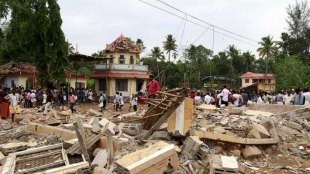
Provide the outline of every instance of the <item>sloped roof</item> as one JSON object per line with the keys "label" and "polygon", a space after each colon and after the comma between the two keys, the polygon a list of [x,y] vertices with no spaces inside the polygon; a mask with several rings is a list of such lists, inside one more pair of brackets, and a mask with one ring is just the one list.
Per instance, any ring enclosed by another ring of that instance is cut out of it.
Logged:
{"label": "sloped roof", "polygon": [[11,60],[11,62],[1,65],[0,66],[0,74],[2,75],[6,75],[10,73],[34,73],[36,71],[36,67],[33,64],[24,62],[12,62]]}
{"label": "sloped roof", "polygon": [[141,49],[135,44],[128,39],[123,35],[121,34],[117,39],[110,44],[107,44],[106,48],[103,50],[106,52],[115,52],[136,53],[140,53],[141,51]]}
{"label": "sloped roof", "polygon": [[240,78],[249,78],[260,79],[264,78],[275,79],[275,75],[274,74],[270,74],[256,73],[248,72],[240,76]]}

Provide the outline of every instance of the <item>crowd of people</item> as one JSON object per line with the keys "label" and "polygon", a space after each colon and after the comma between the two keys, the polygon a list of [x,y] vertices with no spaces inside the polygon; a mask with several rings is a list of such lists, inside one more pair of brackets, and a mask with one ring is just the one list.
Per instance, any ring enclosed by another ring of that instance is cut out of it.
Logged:
{"label": "crowd of people", "polygon": [[276,93],[266,92],[262,92],[256,93],[255,91],[251,91],[239,90],[241,91],[234,90],[230,90],[224,85],[221,91],[205,92],[205,93],[198,91],[191,91],[188,96],[193,99],[196,104],[204,103],[208,105],[215,105],[218,107],[225,105],[226,106],[232,106],[237,107],[246,106],[250,103],[263,104],[268,104],[291,105],[310,105],[310,92],[306,89],[301,89],[297,88],[296,90],[281,90]]}

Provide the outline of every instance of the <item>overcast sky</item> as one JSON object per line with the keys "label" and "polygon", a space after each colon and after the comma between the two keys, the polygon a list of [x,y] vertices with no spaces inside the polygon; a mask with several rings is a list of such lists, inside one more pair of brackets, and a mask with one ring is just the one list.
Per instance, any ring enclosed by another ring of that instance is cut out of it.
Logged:
{"label": "overcast sky", "polygon": [[[184,29],[184,20],[181,19],[147,5],[138,0],[59,0],[63,23],[62,27],[67,39],[74,45],[78,44],[78,52],[89,55],[105,48],[106,44],[110,43],[122,34],[135,40],[140,37],[147,48],[142,55],[149,54],[151,49],[155,46],[161,47],[166,35],[173,34],[177,41],[177,45],[181,45],[180,50],[197,40],[194,44],[201,44],[208,48],[212,49],[212,31],[208,30],[204,33],[200,39],[196,40],[205,30],[205,29],[189,22],[186,23]],[[271,35],[277,40],[282,32],[287,30],[287,25],[285,20],[287,16],[286,11],[288,5],[294,3],[294,0],[162,0],[192,15],[212,24],[246,37],[258,41],[264,36]],[[246,44],[215,32],[214,51],[216,52],[224,50],[230,45],[234,44],[237,48],[243,51],[250,51],[255,55],[258,45],[252,41],[248,41],[237,36],[229,34],[231,36],[253,44]],[[162,4],[155,0],[143,0],[148,2],[184,17],[185,15],[170,8]],[[183,38],[181,43],[182,34],[183,32]],[[187,18],[194,21],[193,18]],[[206,24],[201,24],[207,26]]]}

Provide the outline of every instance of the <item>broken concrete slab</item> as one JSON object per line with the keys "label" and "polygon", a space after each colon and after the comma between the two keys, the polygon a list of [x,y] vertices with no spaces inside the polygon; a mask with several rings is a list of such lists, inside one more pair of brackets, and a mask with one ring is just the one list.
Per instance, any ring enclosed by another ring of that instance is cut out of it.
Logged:
{"label": "broken concrete slab", "polygon": [[187,159],[193,159],[197,154],[200,148],[203,143],[199,138],[198,136],[189,136],[184,142],[184,143],[181,149],[181,153],[187,157]]}
{"label": "broken concrete slab", "polygon": [[160,173],[164,173],[167,169],[168,165],[174,171],[178,170],[180,167],[179,162],[176,151],[174,150],[174,146],[173,144],[169,144],[162,141],[160,141],[149,147],[144,149],[133,152],[124,156],[120,159],[116,161],[116,166],[118,167],[114,170],[118,173],[131,174]]}
{"label": "broken concrete slab", "polygon": [[195,135],[203,139],[219,140],[221,141],[234,143],[243,144],[253,145],[258,144],[277,144],[279,140],[277,139],[279,138],[263,138],[259,139],[255,138],[243,138],[235,136],[229,135],[213,132],[207,132],[199,131],[195,131]]}
{"label": "broken concrete slab", "polygon": [[262,116],[269,117],[273,115],[274,115],[274,114],[270,112],[266,112],[255,110],[246,110],[244,113],[244,114],[252,116]]}
{"label": "broken concrete slab", "polygon": [[293,122],[286,122],[286,126],[287,126],[294,129],[299,130],[300,130],[304,127],[303,126],[297,123]]}
{"label": "broken concrete slab", "polygon": [[248,159],[253,158],[257,158],[262,156],[262,153],[260,149],[259,149],[255,146],[248,146],[242,150],[242,154],[244,158]]}
{"label": "broken concrete slab", "polygon": [[248,134],[248,136],[246,137],[251,138],[270,138],[271,136],[265,127],[261,125],[256,123],[252,123],[252,128]]}
{"label": "broken concrete slab", "polygon": [[155,131],[150,137],[149,139],[152,140],[169,140],[170,138],[170,137],[167,131]]}
{"label": "broken concrete slab", "polygon": [[95,132],[99,132],[100,130],[99,122],[99,118],[95,117],[93,121],[92,127],[92,131]]}
{"label": "broken concrete slab", "polygon": [[125,124],[122,126],[122,130],[121,128],[122,132],[123,132],[131,136],[135,136],[139,134],[140,134],[141,128],[141,124]]}
{"label": "broken concrete slab", "polygon": [[239,168],[238,163],[235,157],[222,156],[218,155],[212,155],[212,157],[210,163],[210,174],[218,174],[216,173],[223,174],[227,173],[234,174],[238,174],[239,172]]}
{"label": "broken concrete slab", "polygon": [[90,109],[89,112],[90,115],[95,116],[101,116],[102,114],[102,113],[93,109]]}
{"label": "broken concrete slab", "polygon": [[29,147],[27,145],[29,144],[25,142],[16,142],[14,143],[9,143],[1,145],[1,149],[4,154],[7,155],[10,153],[21,151],[25,150]]}
{"label": "broken concrete slab", "polygon": [[104,168],[106,165],[108,161],[108,151],[105,149],[100,149],[96,155],[94,159],[91,164],[93,166],[97,165],[100,168]]}
{"label": "broken concrete slab", "polygon": [[217,109],[215,105],[212,105],[202,104],[198,106],[196,106],[196,109],[203,110],[216,110]]}
{"label": "broken concrete slab", "polygon": [[68,140],[76,138],[76,134],[75,132],[70,130],[64,129],[58,127],[48,126],[40,124],[34,123],[30,123],[28,124],[27,125],[27,131],[30,132],[39,134],[44,135],[54,135],[63,138],[64,140]]}

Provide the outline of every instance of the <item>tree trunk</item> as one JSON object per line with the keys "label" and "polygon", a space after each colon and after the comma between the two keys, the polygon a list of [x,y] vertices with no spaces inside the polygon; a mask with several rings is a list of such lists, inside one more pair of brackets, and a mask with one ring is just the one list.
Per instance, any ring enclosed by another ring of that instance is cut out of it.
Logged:
{"label": "tree trunk", "polygon": [[168,60],[170,63],[170,50],[168,53]]}

